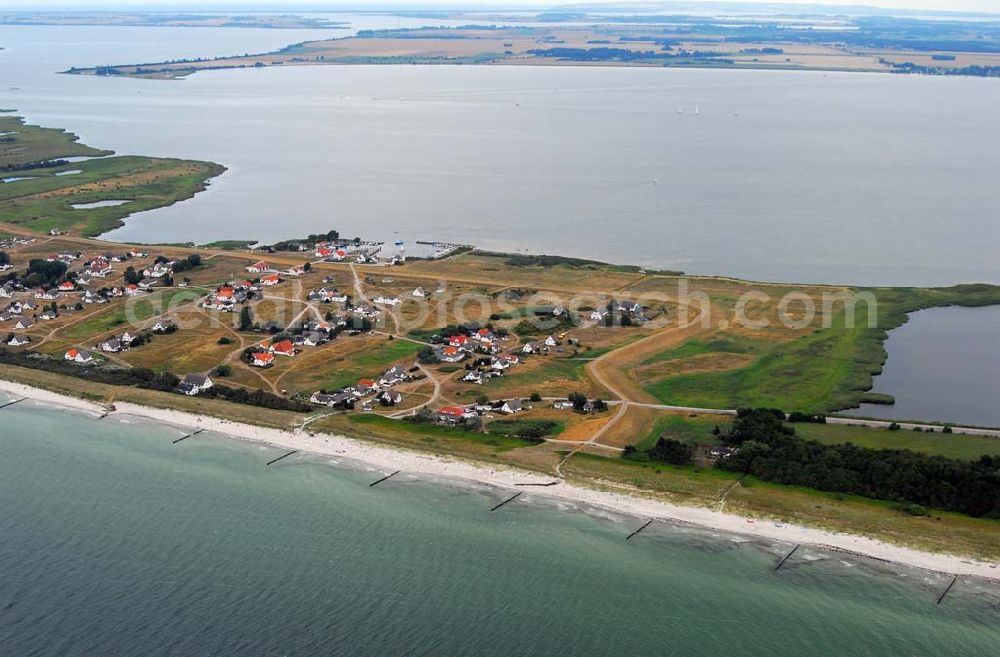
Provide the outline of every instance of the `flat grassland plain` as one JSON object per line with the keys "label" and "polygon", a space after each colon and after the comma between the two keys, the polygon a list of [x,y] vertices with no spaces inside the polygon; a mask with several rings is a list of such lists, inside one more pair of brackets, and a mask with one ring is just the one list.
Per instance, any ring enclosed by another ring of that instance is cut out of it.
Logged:
{"label": "flat grassland plain", "polygon": [[[701,447],[717,444],[716,429],[731,422],[724,410],[744,406],[766,406],[807,413],[825,413],[869,400],[890,400],[866,393],[883,362],[886,331],[906,321],[906,313],[929,306],[1000,304],[1000,286],[982,284],[937,288],[857,289],[816,285],[769,284],[714,277],[693,277],[559,257],[511,255],[465,250],[437,260],[410,260],[400,267],[314,259],[312,250],[263,253],[240,244],[132,246],[91,239],[133,211],[164,205],[194,194],[223,167],[211,163],[147,158],[116,158],[78,143],[72,134],[27,125],[15,117],[5,117],[0,162],[15,180],[0,184],[0,229],[9,280],[62,254],[70,254],[70,272],[101,254],[142,251],[55,300],[38,300],[32,325],[15,329],[15,317],[0,322],[0,331],[30,338],[28,344],[0,347],[0,377],[108,404],[120,401],[187,411],[280,429],[340,433],[401,447],[526,468],[593,487],[860,534],[908,546],[993,560],[1000,558],[999,521],[934,510],[924,517],[908,515],[889,502],[778,485],[707,467],[682,467],[621,459],[625,445],[647,447],[663,436]],[[321,321],[345,308],[310,300],[309,291],[323,287],[351,293],[354,302],[397,297],[399,305],[382,305],[371,325],[316,346],[301,345],[293,356],[276,356],[273,367],[255,368],[244,359],[248,349],[311,320]],[[800,436],[824,442],[896,448],[969,460],[1000,452],[1000,439],[988,436],[888,430],[879,426],[799,425]],[[442,330],[472,320],[506,334],[501,349],[521,362],[479,384],[464,381],[466,363],[435,363],[419,357]],[[282,401],[248,411],[246,404],[114,382],[114,377],[128,371],[177,374],[210,373],[218,384]],[[398,405],[349,411],[307,405],[311,394],[374,379],[397,364],[414,375],[392,389],[404,396]],[[241,312],[221,313],[200,304],[222,284],[249,277],[247,266],[263,258],[279,273],[309,264],[309,268],[261,290],[246,305],[254,325],[241,326]],[[529,410],[506,419],[488,417],[475,429],[401,420],[419,410],[471,404],[483,396],[491,400],[528,400]],[[195,264],[133,299],[110,297],[107,303],[81,303],[87,290],[124,286],[127,267],[139,272],[162,260],[191,261]],[[63,360],[70,349],[90,349],[125,332],[144,334],[164,319],[179,328],[121,352],[94,352],[95,361],[82,365]],[[613,325],[591,317],[612,299],[617,303],[641,300],[648,321]],[[542,325],[524,320],[548,311],[537,299],[576,299],[578,322],[548,315]],[[610,403],[605,411],[576,412],[551,403],[574,392]],[[878,307],[857,303],[850,323],[846,297],[871,293]],[[129,199],[125,205],[74,210],[72,204]],[[33,301],[37,287],[10,290],[10,301]],[[533,355],[523,346],[550,338],[557,344]],[[60,158],[82,155],[102,158],[49,166]],[[818,307],[832,297],[828,313],[807,313],[806,301]],[[749,328],[739,317],[767,321],[767,327]],[[748,292],[759,293],[747,307],[739,305]],[[55,304],[54,318],[40,315]],[[542,439],[525,429],[543,429]]]}
{"label": "flat grassland plain", "polygon": [[491,24],[512,20],[501,16],[472,14],[468,25],[457,27],[432,27],[362,30],[354,36],[296,43],[272,52],[226,57],[135,64],[122,62],[115,65],[69,69],[68,73],[91,75],[117,75],[148,78],[178,78],[201,70],[296,65],[394,64],[463,64],[693,67],[857,71],[1000,76],[1000,27],[996,22],[951,20],[933,21],[834,17],[825,29],[788,24],[776,17],[734,18],[709,20],[693,16],[641,17],[629,23],[625,18],[594,15],[552,23],[521,16],[514,18],[518,25]]}

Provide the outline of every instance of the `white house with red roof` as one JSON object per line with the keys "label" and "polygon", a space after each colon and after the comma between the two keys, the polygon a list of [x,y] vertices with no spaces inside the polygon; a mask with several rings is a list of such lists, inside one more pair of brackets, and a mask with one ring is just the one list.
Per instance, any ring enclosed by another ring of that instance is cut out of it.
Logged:
{"label": "white house with red roof", "polygon": [[259,274],[262,273],[266,273],[274,271],[273,267],[267,262],[262,260],[247,266],[246,268],[247,272]]}
{"label": "white house with red roof", "polygon": [[273,353],[266,351],[252,353],[251,365],[258,367],[267,367],[273,365],[274,359],[275,357]]}
{"label": "white house with red roof", "polygon": [[273,353],[288,356],[294,356],[295,354],[294,343],[289,339],[285,339],[274,343],[270,347],[270,349]]}
{"label": "white house with red roof", "polygon": [[281,282],[279,275],[275,273],[270,273],[272,274],[267,274],[260,277],[259,282],[261,286],[272,286],[276,285]]}

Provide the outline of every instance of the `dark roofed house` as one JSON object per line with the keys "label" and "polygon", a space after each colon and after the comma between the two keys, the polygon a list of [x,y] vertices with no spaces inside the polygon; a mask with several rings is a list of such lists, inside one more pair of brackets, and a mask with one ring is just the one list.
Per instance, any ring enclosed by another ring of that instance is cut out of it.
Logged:
{"label": "dark roofed house", "polygon": [[202,391],[207,390],[215,384],[207,374],[193,373],[185,376],[181,383],[181,388],[187,388],[186,393],[192,395],[197,394]]}

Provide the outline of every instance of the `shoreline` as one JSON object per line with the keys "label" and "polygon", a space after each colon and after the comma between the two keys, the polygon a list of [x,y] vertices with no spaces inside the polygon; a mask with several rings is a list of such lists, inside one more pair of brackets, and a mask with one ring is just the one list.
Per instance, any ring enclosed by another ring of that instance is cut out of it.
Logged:
{"label": "shoreline", "polygon": [[[687,524],[745,537],[781,541],[790,545],[801,544],[850,554],[879,561],[896,563],[940,573],[974,576],[1000,582],[1000,570],[997,565],[953,555],[925,552],[858,535],[846,534],[792,524],[777,525],[764,519],[750,524],[744,516],[719,512],[703,507],[683,506],[633,495],[598,490],[562,481],[552,486],[524,486],[551,481],[553,477],[508,466],[485,464],[378,445],[340,435],[286,431],[230,421],[176,410],[154,408],[121,401],[110,414],[160,423],[183,429],[203,430],[237,440],[346,459],[387,474],[397,470],[407,474],[446,478],[504,489],[546,499],[580,503],[611,512],[648,519]],[[104,405],[1,379],[0,392],[97,416],[106,416],[110,412]]]}

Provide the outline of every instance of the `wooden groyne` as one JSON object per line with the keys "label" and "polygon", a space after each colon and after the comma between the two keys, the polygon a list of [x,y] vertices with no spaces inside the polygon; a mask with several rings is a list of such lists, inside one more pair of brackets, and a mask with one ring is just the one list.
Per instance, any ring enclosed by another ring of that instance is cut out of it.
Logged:
{"label": "wooden groyne", "polygon": [[26,400],[28,398],[20,398],[0,405],[0,409],[2,409],[13,405]]}
{"label": "wooden groyne", "polygon": [[517,492],[512,496],[497,504],[489,510],[493,512],[510,502],[519,497],[524,493],[522,492]]}
{"label": "wooden groyne", "polygon": [[185,435],[172,441],[172,445],[178,443],[188,438],[199,434],[205,431],[205,429],[200,429]]}
{"label": "wooden groyne", "polygon": [[937,600],[936,605],[940,605],[958,580],[958,575],[955,575],[952,580],[948,586]]}
{"label": "wooden groyne", "polygon": [[785,563],[801,546],[801,544],[797,544],[784,558],[782,558],[780,562],[775,566],[774,571],[779,570]]}
{"label": "wooden groyne", "polygon": [[558,480],[552,480],[554,481],[539,483],[515,483],[514,486],[531,486],[548,487],[556,485],[561,482]]}
{"label": "wooden groyne", "polygon": [[369,487],[373,487],[380,483],[381,483],[402,472],[398,470],[391,473],[369,484]]}
{"label": "wooden groyne", "polygon": [[300,450],[292,450],[287,453],[272,460],[266,463],[265,466],[269,466],[298,452]]}
{"label": "wooden groyne", "polygon": [[653,519],[649,519],[643,524],[638,528],[631,532],[626,538],[626,540],[629,540],[651,525],[654,521]]}

